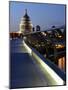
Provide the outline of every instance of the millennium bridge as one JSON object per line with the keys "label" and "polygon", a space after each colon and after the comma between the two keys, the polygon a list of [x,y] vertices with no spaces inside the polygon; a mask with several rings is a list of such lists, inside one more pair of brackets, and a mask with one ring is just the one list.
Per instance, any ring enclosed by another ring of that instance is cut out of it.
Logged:
{"label": "millennium bridge", "polygon": [[[59,68],[56,64],[58,63],[56,62],[53,61],[56,60],[56,57],[63,56],[65,55],[65,43],[62,37],[60,36],[58,37],[62,39],[62,41],[59,39],[58,38],[56,42],[56,40],[53,36],[55,35],[49,36],[48,36],[49,34],[46,32],[42,32],[38,31],[38,32],[31,33],[29,34],[23,35],[23,38],[19,38],[11,39],[10,42],[10,88],[18,88],[37,87],[48,86],[65,85],[66,83],[66,72],[63,68],[63,70]],[[48,50],[54,50],[53,52],[55,53],[53,53]],[[58,50],[59,46],[62,49]],[[52,61],[48,59],[52,59],[53,57],[53,60]],[[46,34],[48,34],[47,37],[46,38]],[[61,44],[62,46],[58,45]],[[56,48],[54,47],[55,45],[56,47]],[[53,48],[50,48],[51,46]],[[42,35],[44,36],[41,36]],[[50,47],[49,46],[50,44]]]}

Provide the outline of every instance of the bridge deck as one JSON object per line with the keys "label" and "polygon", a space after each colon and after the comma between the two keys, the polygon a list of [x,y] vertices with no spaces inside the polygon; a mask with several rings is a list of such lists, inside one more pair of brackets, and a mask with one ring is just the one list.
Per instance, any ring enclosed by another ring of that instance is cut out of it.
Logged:
{"label": "bridge deck", "polygon": [[31,87],[45,86],[49,86],[54,85],[54,83],[52,79],[51,78],[51,81],[49,77],[51,76],[48,76],[47,72],[45,72],[41,66],[41,65],[34,61],[36,60],[31,56],[23,45],[22,41],[20,40],[21,41],[15,40],[11,40],[10,43],[10,88],[16,88]]}
{"label": "bridge deck", "polygon": [[[13,88],[29,87],[44,86],[48,86],[50,84],[46,77],[47,76],[44,76],[43,72],[42,72],[34,61],[32,57],[27,53],[27,51],[24,46],[19,44],[20,43],[16,41],[12,41],[9,43],[13,43],[11,46],[11,57],[10,55],[11,62],[10,60],[11,68],[10,66],[11,70],[10,83],[10,87]],[[22,47],[22,51],[21,49]]]}

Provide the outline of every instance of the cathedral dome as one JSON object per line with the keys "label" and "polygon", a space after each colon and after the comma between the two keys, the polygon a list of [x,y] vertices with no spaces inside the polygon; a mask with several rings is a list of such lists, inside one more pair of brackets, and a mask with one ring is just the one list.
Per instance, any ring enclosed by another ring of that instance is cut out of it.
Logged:
{"label": "cathedral dome", "polygon": [[27,8],[25,11],[25,15],[24,15],[22,20],[21,21],[20,26],[20,30],[21,32],[26,34],[27,33],[33,32],[32,31],[33,26],[30,20],[30,18],[27,13]]}

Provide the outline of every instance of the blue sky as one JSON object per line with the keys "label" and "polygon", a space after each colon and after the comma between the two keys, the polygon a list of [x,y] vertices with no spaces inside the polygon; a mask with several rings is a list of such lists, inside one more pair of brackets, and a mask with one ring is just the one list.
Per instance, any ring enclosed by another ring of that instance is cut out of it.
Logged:
{"label": "blue sky", "polygon": [[32,23],[35,28],[36,25],[40,25],[42,30],[49,28],[53,25],[58,26],[64,25],[65,23],[65,5],[55,4],[48,4],[44,3],[46,4],[36,3],[31,3],[17,2],[10,2],[10,7],[9,5],[10,9],[9,7],[10,12],[9,10],[10,16],[10,22],[9,26],[10,28],[10,32],[15,31],[19,31],[19,26],[21,19],[24,15],[25,13],[25,9],[27,9],[28,14],[30,17]]}

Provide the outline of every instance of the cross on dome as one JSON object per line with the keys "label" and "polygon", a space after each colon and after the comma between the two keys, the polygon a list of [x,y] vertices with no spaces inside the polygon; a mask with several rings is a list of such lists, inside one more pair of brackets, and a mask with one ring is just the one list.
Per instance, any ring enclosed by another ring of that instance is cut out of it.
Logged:
{"label": "cross on dome", "polygon": [[25,9],[25,14],[27,14],[27,9]]}

